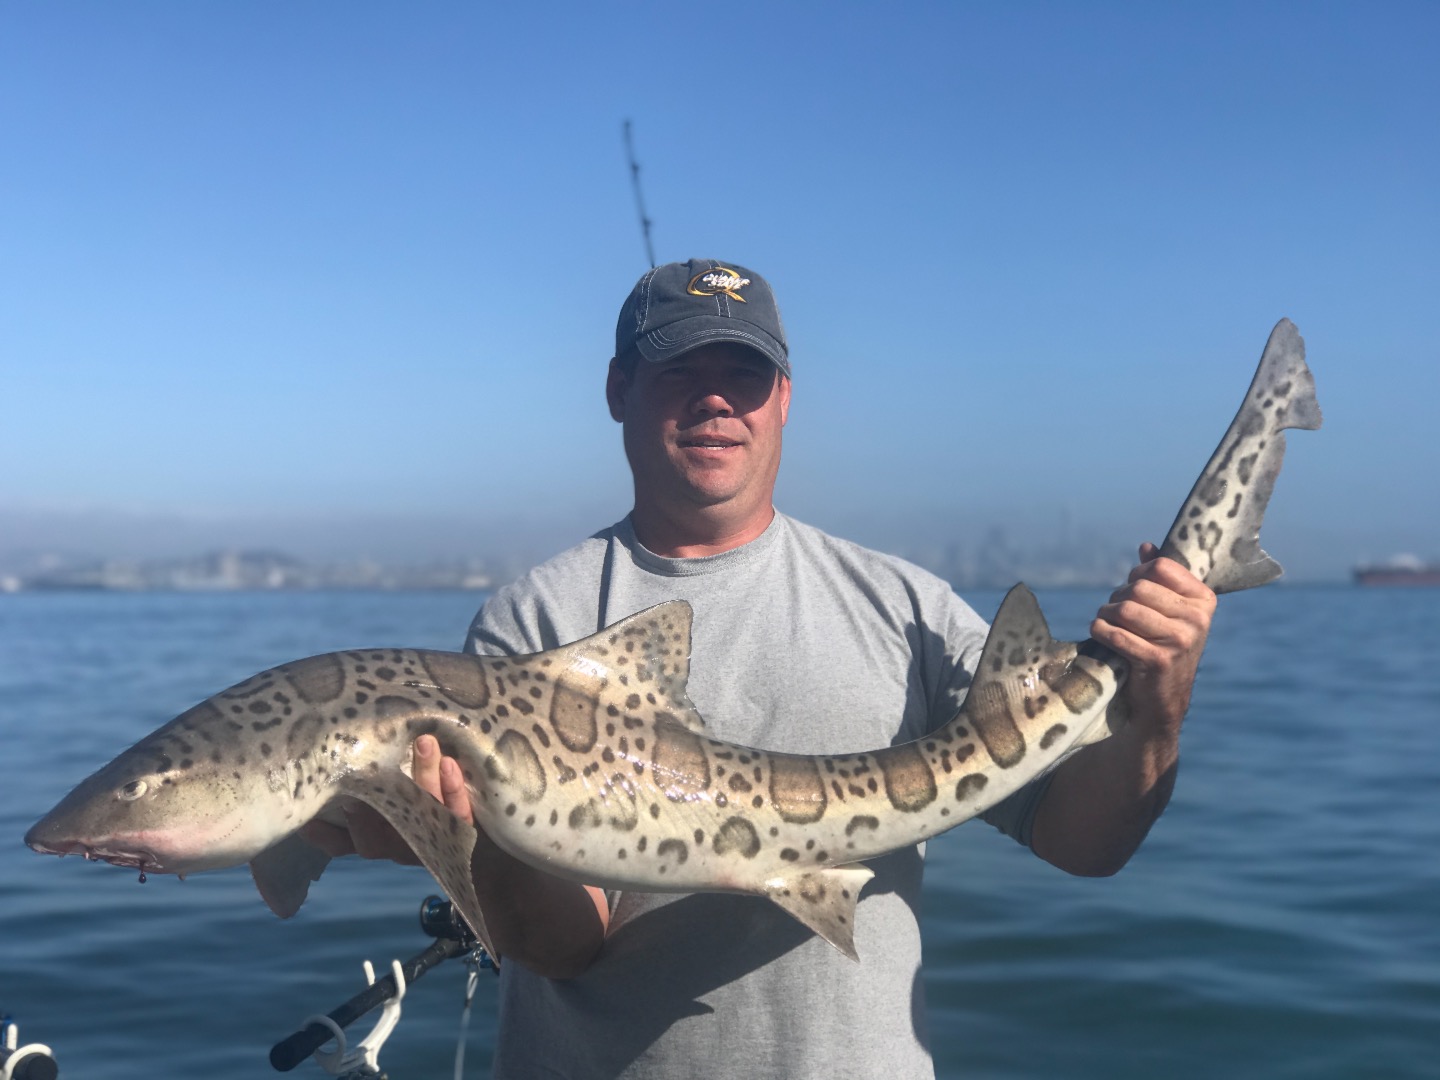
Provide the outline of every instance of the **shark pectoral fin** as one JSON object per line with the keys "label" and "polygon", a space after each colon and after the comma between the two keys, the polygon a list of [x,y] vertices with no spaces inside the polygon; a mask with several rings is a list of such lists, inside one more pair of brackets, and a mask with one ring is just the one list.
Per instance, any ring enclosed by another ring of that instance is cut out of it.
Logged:
{"label": "shark pectoral fin", "polygon": [[391,824],[415,853],[492,956],[498,956],[488,933],[471,875],[471,858],[477,838],[476,828],[459,818],[402,772],[397,769],[389,772],[354,775],[341,784],[341,792],[371,806]]}
{"label": "shark pectoral fin", "polygon": [[763,894],[852,960],[859,960],[853,941],[856,904],[863,888],[874,875],[865,865],[851,864],[822,869],[803,871],[768,881]]}
{"label": "shark pectoral fin", "polygon": [[331,857],[305,840],[297,833],[293,833],[254,857],[249,864],[257,889],[269,908],[281,918],[289,918],[296,914],[306,899],[311,881],[318,881]]}

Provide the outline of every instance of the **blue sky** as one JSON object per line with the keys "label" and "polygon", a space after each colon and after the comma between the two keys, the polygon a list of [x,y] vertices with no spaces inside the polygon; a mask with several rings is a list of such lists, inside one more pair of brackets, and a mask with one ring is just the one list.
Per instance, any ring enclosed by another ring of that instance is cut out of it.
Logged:
{"label": "blue sky", "polygon": [[219,535],[348,553],[455,553],[517,544],[541,556],[618,517],[629,507],[628,473],[601,395],[617,306],[646,265],[620,132],[632,120],[658,257],[733,259],[770,277],[785,315],[797,380],[778,503],[799,517],[861,541],[914,555],[1000,527],[1019,543],[1038,543],[1064,526],[1123,544],[1160,536],[1235,409],[1272,324],[1288,315],[1305,335],[1327,422],[1321,433],[1294,433],[1264,540],[1296,577],[1340,577],[1355,559],[1409,551],[1440,558],[1440,457],[1429,434],[1439,393],[1440,7],[1433,3],[486,4],[450,2],[0,3],[0,521],[16,543],[187,545]]}

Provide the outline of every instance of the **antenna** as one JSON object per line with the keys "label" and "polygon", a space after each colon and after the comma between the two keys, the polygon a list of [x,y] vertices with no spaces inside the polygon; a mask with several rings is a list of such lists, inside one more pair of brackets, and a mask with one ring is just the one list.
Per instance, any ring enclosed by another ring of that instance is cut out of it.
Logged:
{"label": "antenna", "polygon": [[638,213],[647,255],[651,269],[655,268],[656,264],[650,233],[651,221],[646,214],[640,180],[640,167],[635,158],[632,140],[630,120],[626,119],[624,123],[624,137]]}

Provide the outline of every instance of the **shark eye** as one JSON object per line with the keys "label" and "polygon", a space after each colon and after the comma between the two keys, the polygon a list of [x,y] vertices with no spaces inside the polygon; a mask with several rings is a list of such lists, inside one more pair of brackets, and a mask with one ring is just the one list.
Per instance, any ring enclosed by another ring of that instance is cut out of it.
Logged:
{"label": "shark eye", "polygon": [[141,797],[146,793],[148,786],[144,780],[135,780],[125,785],[117,794],[120,799],[124,801],[133,801]]}

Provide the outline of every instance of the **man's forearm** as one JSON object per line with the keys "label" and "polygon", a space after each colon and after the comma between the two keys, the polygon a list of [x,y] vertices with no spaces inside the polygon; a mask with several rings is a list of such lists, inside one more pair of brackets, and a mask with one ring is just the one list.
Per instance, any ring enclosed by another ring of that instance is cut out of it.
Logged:
{"label": "man's forearm", "polygon": [[520,862],[500,849],[481,831],[472,858],[472,875],[493,944],[503,960],[518,963],[548,978],[571,978],[589,967],[603,944],[608,923],[608,913],[603,894],[578,883],[550,875]]}
{"label": "man's forearm", "polygon": [[1105,740],[1082,749],[1058,768],[1036,813],[1031,844],[1038,855],[1069,873],[1084,876],[1107,876],[1118,872],[1135,853],[1170,800],[1178,768],[1178,737],[1145,733],[1137,725],[1129,724]]}

